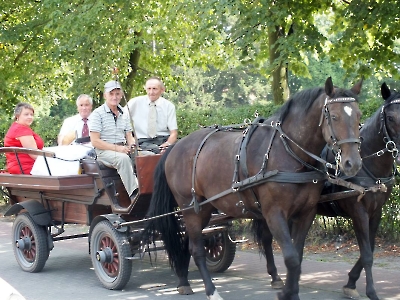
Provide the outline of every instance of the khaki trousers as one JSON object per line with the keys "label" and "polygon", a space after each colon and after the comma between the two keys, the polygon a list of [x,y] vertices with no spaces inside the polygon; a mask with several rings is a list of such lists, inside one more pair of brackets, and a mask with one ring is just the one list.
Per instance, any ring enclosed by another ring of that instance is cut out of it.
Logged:
{"label": "khaki trousers", "polygon": [[112,168],[115,168],[120,176],[128,195],[131,195],[136,188],[137,190],[138,186],[137,179],[133,171],[132,163],[130,157],[126,154],[114,151],[108,150],[103,150],[95,149],[97,155],[97,159],[105,165]]}

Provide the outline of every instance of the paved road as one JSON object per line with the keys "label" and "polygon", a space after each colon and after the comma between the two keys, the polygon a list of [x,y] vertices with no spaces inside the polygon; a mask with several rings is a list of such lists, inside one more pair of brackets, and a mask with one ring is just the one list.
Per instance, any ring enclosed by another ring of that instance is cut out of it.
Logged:
{"label": "paved road", "polygon": [[[91,265],[86,238],[56,242],[44,269],[42,272],[33,274],[24,272],[20,269],[13,255],[11,240],[11,223],[0,220],[0,278],[7,282],[24,296],[26,300],[65,300],[110,299],[114,300],[151,299],[169,300],[174,299],[202,300],[206,299],[200,275],[192,262],[190,269],[190,278],[195,294],[190,296],[178,296],[176,290],[176,277],[168,267],[164,254],[158,255],[157,266],[151,266],[148,257],[134,261],[131,280],[123,291],[113,291],[103,288],[97,279]],[[222,297],[227,300],[242,300],[247,299],[258,300],[275,299],[276,291],[269,287],[270,279],[266,275],[265,260],[255,253],[238,251],[232,266],[225,272],[221,274],[214,274],[214,281]],[[341,288],[345,281],[350,267],[348,263],[333,263],[305,260],[303,264],[300,291],[300,299],[305,300],[321,299],[328,300],[343,299]],[[376,288],[382,299],[400,299],[400,270],[386,270],[375,266],[374,271]],[[285,270],[281,255],[277,257],[278,267],[284,277]],[[365,296],[364,276],[360,281],[358,289],[361,295]],[[3,291],[0,286],[0,300],[5,299]]]}

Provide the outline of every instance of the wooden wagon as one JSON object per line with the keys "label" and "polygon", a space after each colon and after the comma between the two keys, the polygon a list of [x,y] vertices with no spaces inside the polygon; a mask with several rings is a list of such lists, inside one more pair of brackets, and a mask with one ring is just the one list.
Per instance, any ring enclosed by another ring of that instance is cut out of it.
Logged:
{"label": "wooden wagon", "polygon": [[[131,201],[116,170],[103,165],[91,157],[80,158],[81,174],[61,176],[15,175],[4,172],[0,173],[0,184],[3,188],[3,192],[8,196],[11,207],[6,211],[5,216],[16,215],[13,225],[12,239],[14,252],[17,262],[25,272],[39,272],[43,269],[56,241],[85,237],[88,237],[90,255],[96,275],[102,284],[109,289],[123,289],[131,277],[133,259],[138,258],[146,251],[154,251],[162,249],[162,243],[157,243],[152,247],[146,246],[147,242],[141,239],[153,188],[153,173],[161,155],[151,155],[149,156],[136,156],[135,160],[136,172],[139,185],[139,193],[135,200]],[[222,214],[216,213],[211,220],[209,226],[203,231],[206,244],[208,269],[215,272],[223,272],[230,266],[235,256],[236,244],[227,233],[232,220]],[[2,147],[0,153],[29,153],[43,156],[45,160],[56,157],[53,152],[20,148]],[[68,234],[68,224],[88,224],[88,231],[80,234]]]}

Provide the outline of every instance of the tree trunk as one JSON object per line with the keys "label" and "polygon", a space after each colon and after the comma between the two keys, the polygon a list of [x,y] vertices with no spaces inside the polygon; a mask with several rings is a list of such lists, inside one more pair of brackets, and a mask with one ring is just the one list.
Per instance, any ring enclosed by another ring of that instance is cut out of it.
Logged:
{"label": "tree trunk", "polygon": [[[129,60],[129,64],[131,68],[131,72],[128,75],[126,79],[125,93],[126,101],[128,101],[131,97],[134,85],[134,78],[136,77],[140,58],[140,52],[137,48],[130,53]],[[141,34],[139,32],[135,32],[134,34],[137,39]]]}
{"label": "tree trunk", "polygon": [[290,91],[288,85],[288,77],[286,64],[282,62],[278,63],[277,59],[281,56],[277,49],[277,42],[279,38],[279,27],[268,27],[269,45],[269,55],[270,65],[272,69],[272,86],[273,100],[275,104],[281,104],[289,98]]}

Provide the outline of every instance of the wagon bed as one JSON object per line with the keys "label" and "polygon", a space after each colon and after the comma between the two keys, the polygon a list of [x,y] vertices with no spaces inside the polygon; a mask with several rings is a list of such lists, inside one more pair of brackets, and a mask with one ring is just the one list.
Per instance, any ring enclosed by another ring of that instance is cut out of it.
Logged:
{"label": "wagon bed", "polygon": [[[126,220],[131,220],[144,217],[147,210],[151,195],[153,182],[152,173],[161,155],[152,155],[136,157],[136,167],[139,186],[139,196],[131,202],[116,170],[107,167],[99,163],[94,158],[87,158],[81,159],[82,174],[59,176],[17,175],[4,172],[0,173],[0,185],[6,188],[11,204],[21,203],[28,200],[36,200],[46,204],[51,211],[55,222],[71,222],[89,225],[97,215],[117,213],[124,216]],[[16,148],[0,148],[0,153],[8,152],[31,153],[32,149]],[[37,153],[47,157],[55,157],[54,153],[36,150]]]}

